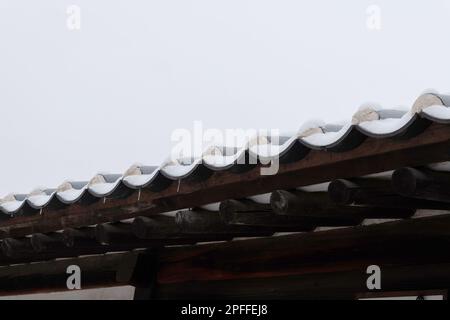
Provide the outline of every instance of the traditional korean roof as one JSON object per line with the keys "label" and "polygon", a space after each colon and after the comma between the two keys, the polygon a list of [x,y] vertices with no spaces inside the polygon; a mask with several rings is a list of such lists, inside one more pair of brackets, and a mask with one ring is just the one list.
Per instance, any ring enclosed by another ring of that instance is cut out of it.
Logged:
{"label": "traditional korean roof", "polygon": [[[347,215],[353,217],[361,212],[361,219],[331,219],[329,212],[310,220],[314,213],[299,214],[296,218],[280,218],[286,213],[274,204],[277,190],[283,190],[295,195],[293,202],[309,206],[316,200],[310,200],[318,194],[329,194],[330,183],[339,178],[352,179],[362,177],[364,183],[351,185],[354,190],[365,188],[365,181],[374,180],[388,181],[382,186],[386,189],[391,185],[393,170],[419,165],[433,172],[447,172],[450,168],[446,161],[450,155],[442,152],[450,138],[450,96],[427,93],[420,96],[409,110],[402,108],[381,108],[376,105],[363,105],[346,123],[330,124],[318,121],[304,123],[295,135],[278,137],[261,136],[250,138],[242,148],[211,146],[199,157],[185,158],[167,161],[160,165],[133,165],[122,174],[98,174],[89,181],[65,181],[59,186],[39,189],[23,194],[10,194],[0,200],[0,229],[3,240],[2,248],[5,253],[18,246],[29,253],[41,246],[35,243],[54,243],[62,239],[56,233],[98,225],[95,237],[108,238],[108,233],[118,237],[117,244],[128,242],[128,246],[115,246],[107,249],[138,248],[150,244],[130,241],[138,227],[130,225],[157,225],[174,236],[162,244],[182,244],[201,241],[224,240],[241,236],[271,235],[277,232],[314,230],[319,227],[358,225],[367,219],[404,218],[414,215],[414,211],[394,213],[394,203],[372,204],[345,203]],[[242,216],[226,216],[226,200],[240,201],[243,214],[259,212],[260,216],[254,215],[254,226]],[[257,169],[274,160],[280,163],[280,172],[272,176],[261,176]],[[446,209],[445,204],[416,202],[410,209]],[[133,221],[137,216],[152,219],[157,215],[161,221]],[[220,218],[210,221],[205,212],[221,213]],[[257,226],[263,219],[270,220],[269,215],[278,214],[273,222]],[[207,228],[193,228],[194,223],[214,226],[207,233]],[[234,230],[218,227],[221,223],[233,225]],[[375,214],[383,208],[392,214]],[[353,167],[342,168],[343,163],[352,163]],[[277,201],[286,201],[285,194]],[[157,239],[165,240],[162,232]],[[160,218],[161,213],[171,220]],[[407,156],[404,152],[413,152],[418,152]],[[367,207],[376,208],[367,213]],[[104,223],[110,223],[105,228],[101,227]],[[306,193],[306,200],[300,199]],[[30,241],[27,250],[25,242]],[[79,237],[90,238],[85,234]],[[301,211],[301,205],[295,209]],[[169,226],[173,222],[176,228]]]}
{"label": "traditional korean roof", "polygon": [[213,171],[232,171],[239,172],[245,170],[240,168],[246,163],[245,158],[262,159],[266,162],[278,158],[283,162],[301,161],[312,150],[324,150],[331,153],[346,151],[356,148],[368,137],[380,139],[413,137],[423,130],[429,123],[422,120],[446,124],[450,123],[450,96],[431,93],[420,96],[410,110],[399,108],[382,109],[376,105],[364,105],[353,116],[351,120],[344,124],[327,124],[316,121],[303,124],[296,135],[289,137],[280,137],[278,144],[271,144],[269,139],[260,139],[253,143],[249,142],[242,148],[226,148],[219,146],[207,150],[201,157],[178,160],[157,165],[133,165],[122,174],[98,174],[89,181],[65,181],[60,186],[35,190],[29,193],[10,194],[0,200],[0,209],[4,214],[3,219],[23,214],[38,214],[40,210],[48,206],[68,205],[88,201],[93,201],[98,198],[123,196],[137,190],[146,188],[157,191],[165,189],[174,181],[187,180],[198,177],[208,177]]}

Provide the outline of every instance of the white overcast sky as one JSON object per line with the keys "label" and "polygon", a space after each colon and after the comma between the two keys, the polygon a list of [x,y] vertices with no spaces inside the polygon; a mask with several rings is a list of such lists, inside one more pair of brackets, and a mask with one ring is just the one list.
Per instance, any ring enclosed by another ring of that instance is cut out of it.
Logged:
{"label": "white overcast sky", "polygon": [[[450,0],[409,1],[321,0],[119,0],[0,0],[0,133],[2,156],[0,164],[0,196],[13,192],[28,192],[38,186],[55,187],[66,179],[86,180],[98,172],[124,172],[132,163],[158,164],[170,153],[172,131],[177,128],[191,129],[195,120],[201,120],[206,128],[272,128],[292,131],[309,119],[340,120],[347,118],[364,102],[376,101],[385,107],[403,105],[409,107],[417,96],[430,87],[446,93],[450,91]],[[71,31],[66,27],[67,9],[71,4],[81,7],[81,31]],[[367,29],[367,7],[376,4],[381,10],[381,31]]]}

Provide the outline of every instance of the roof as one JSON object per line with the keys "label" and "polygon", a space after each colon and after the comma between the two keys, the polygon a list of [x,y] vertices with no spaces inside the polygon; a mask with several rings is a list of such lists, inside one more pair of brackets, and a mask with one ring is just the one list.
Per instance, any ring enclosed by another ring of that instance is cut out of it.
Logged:
{"label": "roof", "polygon": [[[0,201],[2,239],[19,238],[43,233],[60,232],[64,229],[86,227],[107,222],[133,222],[123,220],[140,216],[151,216],[180,209],[195,208],[208,211],[218,211],[220,201],[246,198],[262,205],[271,205],[270,195],[275,191],[296,189],[306,193],[327,193],[328,183],[335,179],[358,177],[381,172],[391,180],[392,170],[408,166],[426,165],[434,171],[450,171],[450,165],[443,161],[450,160],[447,150],[450,139],[450,97],[434,93],[427,93],[420,96],[409,111],[398,108],[382,109],[373,105],[366,105],[360,108],[346,124],[307,123],[293,136],[276,139],[258,137],[251,139],[241,148],[210,147],[198,158],[178,159],[166,162],[158,166],[132,165],[124,174],[98,174],[89,181],[67,181],[55,188],[39,189],[27,194],[11,194]],[[276,158],[282,166],[275,176],[262,176],[256,169]],[[231,238],[237,235],[248,235],[257,236],[274,233],[260,228],[255,234],[246,229],[231,233]],[[209,233],[202,230],[197,240],[212,240],[217,239],[213,231]],[[342,222],[328,223],[324,226],[347,225]],[[274,209],[266,207],[259,211],[266,212]],[[191,209],[190,221],[196,221],[193,214]],[[315,228],[324,224],[312,223]],[[216,220],[212,224],[218,230]],[[6,247],[12,244],[4,241]],[[404,154],[413,150],[418,152]]]}
{"label": "roof", "polygon": [[68,205],[83,202],[93,201],[97,198],[125,196],[135,190],[147,188],[156,191],[160,191],[166,188],[174,181],[187,180],[208,175],[208,171],[222,171],[229,170],[238,172],[246,169],[242,168],[246,157],[268,161],[278,158],[282,162],[300,161],[310,150],[325,150],[329,152],[336,152],[345,151],[356,148],[366,137],[381,138],[403,137],[407,138],[415,135],[424,129],[423,118],[436,123],[450,124],[450,96],[434,94],[425,94],[420,96],[409,111],[398,109],[380,109],[376,106],[366,105],[356,112],[348,123],[339,125],[313,122],[302,125],[299,133],[291,137],[281,137],[278,145],[263,146],[271,143],[267,140],[258,140],[259,144],[248,143],[240,149],[226,149],[221,146],[208,149],[200,158],[186,159],[180,159],[157,166],[133,165],[124,174],[98,174],[89,181],[66,181],[57,187],[33,190],[30,194],[11,194],[1,199],[0,209],[3,214],[1,219],[10,218],[23,214],[38,214],[40,210],[48,206]]}

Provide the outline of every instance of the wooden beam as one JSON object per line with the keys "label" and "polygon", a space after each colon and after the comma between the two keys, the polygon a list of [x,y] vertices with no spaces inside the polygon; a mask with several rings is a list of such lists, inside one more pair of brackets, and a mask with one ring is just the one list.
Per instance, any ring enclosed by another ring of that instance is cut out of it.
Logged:
{"label": "wooden beam", "polygon": [[3,239],[1,245],[1,249],[3,253],[6,257],[13,258],[17,258],[25,255],[34,255],[35,253],[33,247],[31,243],[30,238],[20,238],[22,239],[6,238],[8,239]]}
{"label": "wooden beam", "polygon": [[325,210],[331,207],[336,207],[335,203],[332,203],[327,192],[306,192],[295,190],[279,190],[272,192],[270,199],[271,206],[274,212],[280,215],[306,216],[329,217]]}
{"label": "wooden beam", "polygon": [[91,247],[99,245],[96,239],[96,231],[95,227],[86,227],[84,228],[76,229],[70,228],[64,229],[62,233],[62,240],[66,247],[71,248],[75,247],[78,248]]}
{"label": "wooden beam", "polygon": [[215,235],[222,234],[232,237],[271,236],[274,232],[272,228],[243,226],[239,225],[228,225],[222,220],[218,212],[214,212],[203,210],[196,210],[194,211],[181,211],[177,212],[175,219],[176,224],[180,227],[181,233],[186,234],[192,234]]}
{"label": "wooden beam", "polygon": [[39,253],[47,251],[58,251],[67,249],[63,241],[63,237],[61,233],[53,233],[49,234],[35,234],[31,236],[31,244],[34,250]]}
{"label": "wooden beam", "polygon": [[[5,265],[19,263],[33,262],[49,260],[57,258],[74,257],[81,255],[106,253],[104,252],[123,250],[124,247],[103,246],[97,243],[95,246],[85,247],[73,247],[67,248],[64,243],[60,234],[56,236],[53,234],[48,235],[40,234],[36,234],[31,237],[17,239],[9,238],[2,240],[1,249],[4,256],[0,261],[0,265]],[[124,249],[130,249],[128,246]]]}
{"label": "wooden beam", "polygon": [[[60,255],[64,256],[73,257],[79,255],[99,254],[109,252],[120,251],[126,249],[132,249],[130,248],[126,248],[122,245],[117,246],[111,245],[104,245],[98,242],[96,238],[96,227],[84,227],[86,228],[74,229],[66,229],[56,235],[49,234],[45,235],[33,235],[32,240],[33,246],[36,251],[52,254],[56,256]],[[46,243],[50,242],[51,245],[43,245],[39,243],[43,241]],[[34,261],[40,261],[43,259],[38,259]]]}
{"label": "wooden beam", "polygon": [[156,216],[152,217],[138,217],[134,219],[132,226],[133,233],[139,238],[148,240],[159,241],[167,245],[186,244],[194,244],[198,242],[223,241],[232,239],[233,235],[224,234],[198,233],[190,233],[182,232],[181,226],[175,223],[175,219],[173,217],[161,216]]}
{"label": "wooden beam", "polygon": [[[331,182],[329,186],[328,191],[331,200],[340,205],[356,205],[408,209],[423,209],[446,210],[450,209],[450,204],[437,201],[432,201],[420,199],[416,199],[400,195],[394,190],[391,180],[364,178],[354,178],[352,179],[338,179]],[[399,211],[400,217],[402,217]]]}
{"label": "wooden beam", "polygon": [[119,244],[123,243],[123,244],[131,242],[136,242],[136,237],[131,229],[131,224],[127,223],[122,223],[110,223],[100,224],[96,226],[96,238],[98,242],[104,245]]}
{"label": "wooden beam", "polygon": [[348,206],[336,204],[331,200],[327,192],[305,192],[293,190],[290,191],[280,190],[273,192],[271,196],[271,205],[274,211],[280,215],[297,216],[311,219],[312,221],[316,221],[316,224],[324,226],[330,223],[347,223],[347,225],[356,225],[360,223],[365,219],[396,218],[403,218],[413,216],[415,209],[403,208],[375,207],[357,206]]}
{"label": "wooden beam", "polygon": [[0,265],[7,265],[12,264],[34,262],[50,260],[57,258],[64,258],[75,257],[81,255],[87,255],[100,254],[110,252],[130,250],[136,247],[136,243],[129,243],[114,245],[101,245],[95,239],[93,242],[85,243],[76,242],[75,245],[65,246],[65,238],[62,233],[52,234],[47,235],[41,234],[35,234],[30,237],[16,239],[12,238],[4,239],[1,244]]}
{"label": "wooden beam", "polygon": [[393,184],[396,191],[405,196],[429,200],[440,201],[446,203],[450,203],[450,172],[438,172],[425,169],[403,168],[395,171],[393,175]]}
{"label": "wooden beam", "polygon": [[288,189],[343,178],[347,178],[392,170],[407,166],[417,166],[450,160],[450,126],[439,124],[431,124],[424,132],[417,136],[407,139],[380,139],[368,138],[360,145],[352,150],[339,153],[312,150],[303,160],[287,164],[281,164],[277,175],[261,175],[259,164],[249,171],[238,174],[230,172],[215,172],[209,179],[202,181],[181,181],[160,192],[155,192],[145,189],[134,193],[123,199],[105,199],[89,205],[77,204],[63,208],[44,208],[41,215],[17,217],[0,223],[1,237],[18,237],[35,233],[46,233],[68,228],[81,227],[100,223],[117,221],[138,216],[146,216],[180,209],[200,206],[209,203],[266,193],[278,189]]}
{"label": "wooden beam", "polygon": [[[1,267],[0,270],[0,295],[7,295],[67,290],[66,282],[69,275],[67,273],[67,267],[71,265],[76,265],[80,267],[81,271],[81,287],[84,289],[95,287],[102,287],[126,285],[136,285],[141,287],[146,279],[142,274],[142,268],[149,264],[142,264],[142,261],[151,259],[148,255],[152,254],[143,250],[138,252],[129,252],[117,254],[110,254],[85,257],[44,262]],[[149,268],[150,275],[154,277],[154,272]]]}
{"label": "wooden beam", "polygon": [[169,234],[159,233],[158,235],[152,234],[150,230],[145,230],[148,226],[148,220],[138,219],[137,223],[110,223],[97,225],[96,232],[96,237],[98,242],[108,246],[115,251],[122,250],[130,250],[134,248],[155,248],[167,245],[171,245],[194,244],[198,242],[208,241],[227,240],[232,239],[233,235],[218,235],[214,233],[196,233],[192,234],[180,233]]}
{"label": "wooden beam", "polygon": [[301,217],[277,215],[273,211],[270,204],[260,204],[248,199],[243,199],[241,200],[227,200],[220,203],[220,216],[224,222],[230,225],[260,227],[271,228],[276,232],[293,232],[308,231],[317,227]]}
{"label": "wooden beam", "polygon": [[155,216],[153,217],[139,217],[135,218],[132,225],[132,229],[134,233],[138,238],[143,239],[166,239],[180,234],[180,226],[175,223],[175,219],[173,217],[161,216]]}
{"label": "wooden beam", "polygon": [[[331,182],[328,187],[328,191],[330,199],[337,204],[346,205],[356,204],[365,205],[375,205],[379,206],[384,203],[383,201],[385,197],[392,196],[397,196],[393,190],[391,180],[389,179],[367,178],[352,178],[350,179],[337,179]],[[390,201],[390,207],[395,206],[396,202]]]}
{"label": "wooden beam", "polygon": [[258,203],[252,200],[248,199],[242,199],[238,200],[226,200],[221,202],[219,207],[220,213],[224,216],[233,214],[239,212],[272,212],[272,207],[268,204]]}

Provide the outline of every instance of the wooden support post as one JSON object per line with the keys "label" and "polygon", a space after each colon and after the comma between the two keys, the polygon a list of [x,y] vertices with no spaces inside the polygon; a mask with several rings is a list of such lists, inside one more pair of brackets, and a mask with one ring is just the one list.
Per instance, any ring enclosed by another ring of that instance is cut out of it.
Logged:
{"label": "wooden support post", "polygon": [[136,264],[130,283],[132,285],[135,287],[134,300],[150,300],[155,297],[156,281],[157,276],[158,258],[158,250],[150,250],[144,254],[139,255]]}

